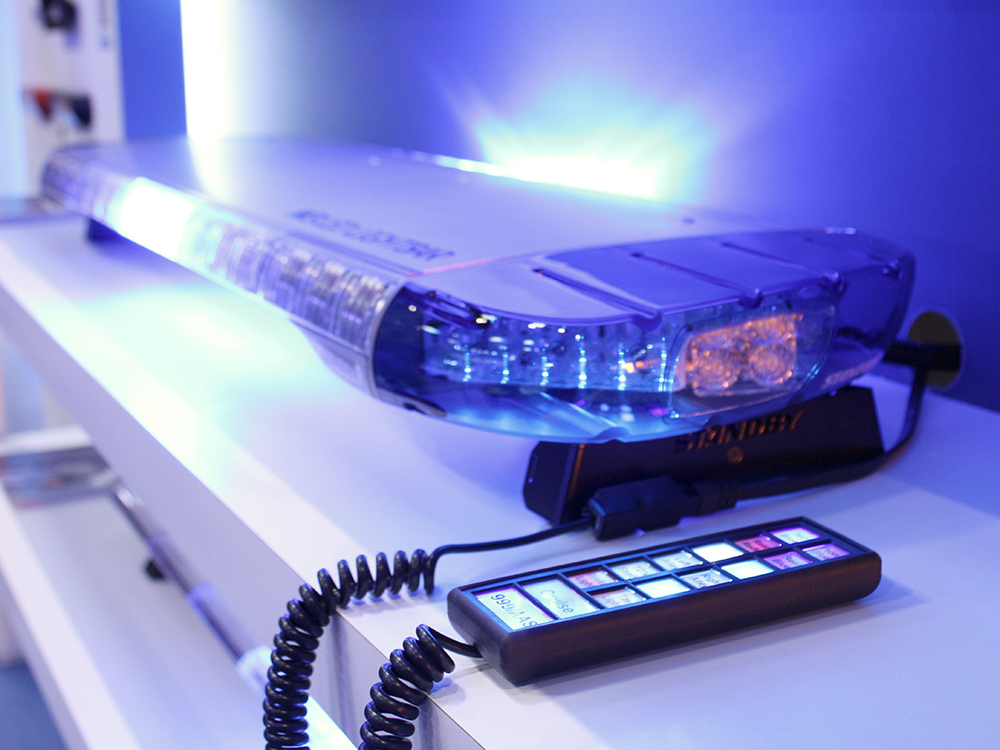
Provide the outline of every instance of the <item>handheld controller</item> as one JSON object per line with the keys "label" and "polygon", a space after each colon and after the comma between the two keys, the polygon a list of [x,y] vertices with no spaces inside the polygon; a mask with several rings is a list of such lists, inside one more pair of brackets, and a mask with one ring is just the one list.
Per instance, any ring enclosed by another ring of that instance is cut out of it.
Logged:
{"label": "handheld controller", "polygon": [[514,684],[532,681],[549,675],[783,617],[862,598],[875,590],[881,578],[881,558],[874,552],[806,518],[795,518],[486,581],[453,589],[448,596],[449,616],[455,628],[478,647],[484,658]]}

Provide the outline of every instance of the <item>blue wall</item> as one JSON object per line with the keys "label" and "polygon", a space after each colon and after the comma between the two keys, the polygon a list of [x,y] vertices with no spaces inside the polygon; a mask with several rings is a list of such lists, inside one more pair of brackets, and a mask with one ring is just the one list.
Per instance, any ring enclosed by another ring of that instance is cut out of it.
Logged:
{"label": "blue wall", "polygon": [[850,225],[908,247],[918,256],[918,280],[910,318],[927,309],[941,310],[956,320],[966,343],[965,367],[952,395],[1000,410],[1000,348],[993,345],[995,299],[1000,267],[1000,3],[969,0],[739,1],[620,0],[616,2],[512,0],[491,4],[433,0],[417,4],[371,0],[241,0],[238,24],[238,67],[248,84],[244,115],[258,132],[355,139],[471,158],[524,148],[586,141],[586,130],[618,134],[626,152],[633,135],[653,161],[673,143],[686,156],[676,198],[805,226]]}
{"label": "blue wall", "polygon": [[118,0],[118,9],[121,44],[121,62],[126,136],[130,139],[184,134],[186,130],[180,8],[180,0]]}

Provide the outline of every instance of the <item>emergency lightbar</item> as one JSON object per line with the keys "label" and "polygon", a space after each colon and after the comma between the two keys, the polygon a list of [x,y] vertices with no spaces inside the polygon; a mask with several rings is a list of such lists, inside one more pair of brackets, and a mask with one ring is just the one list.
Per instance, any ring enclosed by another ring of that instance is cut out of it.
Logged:
{"label": "emergency lightbar", "polygon": [[55,152],[44,174],[45,195],[167,258],[281,309],[304,331],[331,368],[365,393],[413,410],[472,427],[552,441],[579,442],[660,438],[751,417],[839,388],[879,363],[904,318],[913,282],[913,256],[879,240],[847,230],[762,231],[761,224],[714,213],[535,184],[463,168],[464,161],[367,146],[312,144],[250,139],[202,142],[174,139],[107,146],[75,146]]}

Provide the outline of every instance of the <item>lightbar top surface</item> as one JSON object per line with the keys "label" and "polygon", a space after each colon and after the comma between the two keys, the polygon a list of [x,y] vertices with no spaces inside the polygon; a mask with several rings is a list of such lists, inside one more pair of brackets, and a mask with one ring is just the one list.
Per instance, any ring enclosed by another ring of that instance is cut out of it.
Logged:
{"label": "lightbar top surface", "polygon": [[[58,167],[61,159],[97,165],[111,173],[146,178],[155,183],[197,195],[252,220],[357,252],[405,275],[426,273],[510,256],[675,237],[775,228],[756,220],[710,211],[606,195],[488,175],[471,173],[438,165],[423,154],[368,145],[255,139],[228,139],[204,142],[178,138],[109,145],[76,146],[59,152],[52,164]],[[54,178],[46,184],[46,193],[63,192]]]}

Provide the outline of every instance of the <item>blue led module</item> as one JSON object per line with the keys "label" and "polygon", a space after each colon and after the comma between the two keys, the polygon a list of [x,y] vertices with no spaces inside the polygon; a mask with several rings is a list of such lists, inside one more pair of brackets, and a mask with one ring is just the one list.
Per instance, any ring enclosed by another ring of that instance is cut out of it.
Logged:
{"label": "blue led module", "polygon": [[331,368],[365,393],[410,409],[477,428],[547,440],[576,442],[649,439],[696,431],[708,423],[749,418],[836,389],[878,364],[904,318],[913,282],[914,262],[910,253],[851,230],[782,230],[704,210],[589,193],[452,168],[426,155],[372,147],[246,139],[208,142],[175,139],[109,146],[75,146],[55,152],[44,174],[45,195],[163,256],[287,311]]}

